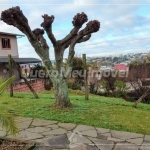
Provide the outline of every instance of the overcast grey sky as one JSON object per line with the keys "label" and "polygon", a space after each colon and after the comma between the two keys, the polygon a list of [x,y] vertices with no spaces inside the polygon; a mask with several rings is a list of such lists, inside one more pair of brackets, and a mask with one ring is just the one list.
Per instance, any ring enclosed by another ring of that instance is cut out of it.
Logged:
{"label": "overcast grey sky", "polygon": [[[0,0],[0,12],[13,6],[20,6],[20,7],[27,18],[32,29],[39,28],[43,20],[41,15],[45,14],[54,15],[55,19],[53,25],[53,31],[57,39],[61,39],[67,34],[68,34],[73,27],[71,22],[73,17],[78,13],[85,12],[88,16],[88,20],[99,20],[101,24],[101,28],[97,33],[93,33],[90,40],[76,46],[76,55],[80,55],[85,52],[89,56],[96,56],[110,55],[141,52],[145,52],[150,51],[150,0],[104,0],[86,0]],[[32,57],[39,58],[25,36],[24,38],[18,39],[18,44],[20,57]],[[20,34],[21,32],[17,29],[12,26],[7,25],[0,20],[0,31],[3,32],[17,33]],[[50,58],[54,59],[53,47],[49,39],[45,36],[50,46]],[[67,49],[64,56],[67,57],[68,51]]]}

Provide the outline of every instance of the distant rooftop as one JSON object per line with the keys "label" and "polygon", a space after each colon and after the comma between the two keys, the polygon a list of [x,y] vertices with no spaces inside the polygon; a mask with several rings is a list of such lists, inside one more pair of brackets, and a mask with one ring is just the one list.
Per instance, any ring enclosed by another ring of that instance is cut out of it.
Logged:
{"label": "distant rooftop", "polygon": [[115,64],[114,69],[117,70],[122,71],[120,70],[124,71],[122,70],[127,70],[129,68],[124,64]]}
{"label": "distant rooftop", "polygon": [[26,35],[17,34],[4,32],[0,32],[0,35],[8,35],[17,36],[21,36],[21,37]]}

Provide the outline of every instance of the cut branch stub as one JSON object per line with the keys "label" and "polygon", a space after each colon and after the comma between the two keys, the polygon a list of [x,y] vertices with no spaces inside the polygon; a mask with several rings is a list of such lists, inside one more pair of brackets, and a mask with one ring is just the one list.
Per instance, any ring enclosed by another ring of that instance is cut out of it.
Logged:
{"label": "cut branch stub", "polygon": [[86,25],[86,27],[82,30],[80,32],[81,35],[85,36],[85,35],[99,31],[100,26],[100,22],[96,20],[92,20],[94,21],[89,21]]}
{"label": "cut branch stub", "polygon": [[10,25],[16,26],[15,22],[17,22],[21,24],[22,26],[24,22],[28,22],[27,18],[26,18],[20,9],[20,7],[18,6],[14,7],[13,7],[9,9],[2,11],[1,16],[1,20],[2,20],[6,23]]}
{"label": "cut branch stub", "polygon": [[44,30],[39,28],[36,29],[32,31],[35,36],[38,37],[44,34]]}
{"label": "cut branch stub", "polygon": [[49,46],[48,46],[46,41],[43,36],[44,32],[44,30],[39,28],[38,28],[36,29],[35,29],[32,31],[35,36],[38,40],[39,42],[40,40],[41,47],[42,45],[44,49],[47,48],[49,48]]}
{"label": "cut branch stub", "polygon": [[90,33],[97,32],[99,30],[100,26],[100,22],[96,20],[92,20],[94,21],[89,21],[86,25],[87,30],[90,30],[92,32]]}
{"label": "cut branch stub", "polygon": [[46,14],[45,13],[42,17],[44,18],[44,22],[42,23],[41,24],[41,25],[44,29],[49,28],[51,27],[51,23],[52,24],[54,20],[54,16],[53,15],[49,16]]}
{"label": "cut branch stub", "polygon": [[6,24],[11,25],[12,25],[17,28],[27,36],[29,40],[35,40],[35,39],[32,33],[29,25],[28,24],[28,20],[24,15],[22,11],[19,6],[15,6],[17,7],[13,7],[6,10],[2,11],[1,16],[1,20],[3,20]]}
{"label": "cut branch stub", "polygon": [[73,19],[72,24],[75,26],[81,27],[84,23],[88,21],[87,15],[83,12],[80,14],[81,13],[77,13],[77,15],[75,15]]}

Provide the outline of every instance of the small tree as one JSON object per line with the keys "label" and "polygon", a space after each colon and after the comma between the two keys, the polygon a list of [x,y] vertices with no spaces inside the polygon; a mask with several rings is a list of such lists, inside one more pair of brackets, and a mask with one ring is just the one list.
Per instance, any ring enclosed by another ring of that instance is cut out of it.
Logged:
{"label": "small tree", "polygon": [[112,75],[107,76],[109,77],[103,77],[102,80],[101,84],[103,89],[104,89],[107,96],[113,96],[113,92],[114,93],[116,86],[115,88],[115,83],[117,79],[117,78],[112,76]]}
{"label": "small tree", "polygon": [[[36,52],[42,60],[45,66],[51,77],[55,90],[55,96],[56,100],[55,105],[62,108],[62,107],[66,107],[70,106],[70,101],[68,95],[67,76],[62,76],[61,73],[61,68],[63,65],[63,58],[65,49],[69,47],[69,53],[67,63],[67,68],[71,67],[72,65],[72,58],[74,57],[75,51],[75,45],[78,43],[84,42],[90,39],[92,33],[96,32],[99,30],[100,26],[100,22],[96,20],[90,21],[87,23],[85,28],[81,30],[80,30],[83,24],[88,20],[87,16],[83,11],[81,14],[79,13],[74,17],[72,23],[74,27],[73,28],[68,35],[61,40],[56,40],[56,39],[52,31],[52,24],[54,20],[54,16],[53,15],[49,16],[45,14],[42,16],[44,20],[42,24],[41,25],[44,29],[43,31],[43,29],[38,28],[32,31],[28,23],[28,20],[20,9],[20,7],[16,6],[18,7],[13,7],[4,11],[2,11],[1,16],[1,20],[3,20],[6,24],[11,25],[12,25],[17,28],[26,35],[29,41],[33,47]],[[46,32],[49,38],[53,45],[54,49],[56,65],[57,76],[55,74],[54,76],[54,72],[52,69],[52,64],[50,60],[49,53],[49,47],[44,37],[43,38],[44,32],[45,29]]]}
{"label": "small tree", "polygon": [[[120,97],[126,97],[127,92],[129,88],[127,86],[125,80],[124,82],[122,78],[119,78],[119,72],[117,71],[110,71],[110,75],[106,77],[107,76],[103,77],[105,76],[102,77],[102,82],[100,84],[102,88],[107,96]],[[112,75],[115,74],[116,74],[116,76]]]}

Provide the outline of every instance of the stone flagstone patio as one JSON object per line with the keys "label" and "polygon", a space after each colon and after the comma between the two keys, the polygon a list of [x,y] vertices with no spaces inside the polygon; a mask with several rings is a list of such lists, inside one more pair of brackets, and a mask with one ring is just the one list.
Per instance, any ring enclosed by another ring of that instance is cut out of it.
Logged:
{"label": "stone flagstone patio", "polygon": [[89,126],[83,125],[78,125],[70,123],[61,123],[56,121],[52,121],[37,119],[29,118],[17,117],[16,120],[20,133],[15,136],[9,135],[11,134],[4,132],[1,127],[0,130],[0,138],[2,138],[14,140],[21,140],[32,143],[31,146],[34,145],[34,150],[57,150],[61,149],[65,150],[69,149],[74,150],[150,150],[150,135],[145,135],[134,133],[127,132],[117,131],[101,128],[97,128]]}

